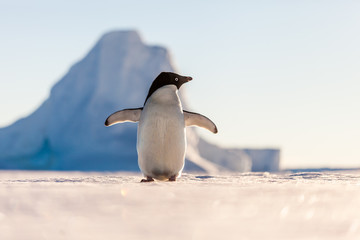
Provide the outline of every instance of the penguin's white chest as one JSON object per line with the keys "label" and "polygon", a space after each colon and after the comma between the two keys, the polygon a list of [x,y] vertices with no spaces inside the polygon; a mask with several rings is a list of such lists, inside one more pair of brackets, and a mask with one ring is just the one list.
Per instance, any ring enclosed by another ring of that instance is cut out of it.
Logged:
{"label": "penguin's white chest", "polygon": [[147,101],[141,114],[138,128],[137,145],[139,167],[145,176],[151,177],[162,180],[167,179],[173,176],[179,176],[184,166],[184,162],[186,146],[186,140],[185,123],[181,103],[177,93],[177,88],[173,85],[167,85],[155,91]]}

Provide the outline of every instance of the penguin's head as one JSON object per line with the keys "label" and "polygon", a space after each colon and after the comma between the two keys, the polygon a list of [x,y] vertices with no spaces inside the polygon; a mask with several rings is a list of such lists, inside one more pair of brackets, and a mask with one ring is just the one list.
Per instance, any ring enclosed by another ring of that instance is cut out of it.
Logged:
{"label": "penguin's head", "polygon": [[149,92],[145,102],[146,104],[147,99],[158,89],[164,86],[169,85],[174,85],[179,89],[183,84],[188,82],[192,80],[192,77],[184,76],[182,76],[178,74],[170,72],[161,72],[156,78],[153,82],[149,90]]}
{"label": "penguin's head", "polygon": [[192,80],[192,78],[187,76],[182,76],[178,74],[170,72],[163,72],[159,74],[157,78],[153,81],[152,86],[154,85],[158,87],[156,88],[159,88],[163,86],[172,84],[176,86],[179,90],[183,84]]}

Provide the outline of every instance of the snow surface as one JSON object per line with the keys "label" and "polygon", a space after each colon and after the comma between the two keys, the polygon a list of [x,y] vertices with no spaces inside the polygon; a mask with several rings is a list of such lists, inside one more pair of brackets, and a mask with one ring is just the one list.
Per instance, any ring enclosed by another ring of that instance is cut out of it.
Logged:
{"label": "snow surface", "polygon": [[360,171],[334,172],[281,173],[277,174],[261,173],[245,173],[233,175],[215,175],[185,174],[176,182],[139,183],[141,177],[138,173],[124,172],[113,173],[45,172],[3,171],[0,175],[0,239],[142,239],[356,239],[360,239]]}

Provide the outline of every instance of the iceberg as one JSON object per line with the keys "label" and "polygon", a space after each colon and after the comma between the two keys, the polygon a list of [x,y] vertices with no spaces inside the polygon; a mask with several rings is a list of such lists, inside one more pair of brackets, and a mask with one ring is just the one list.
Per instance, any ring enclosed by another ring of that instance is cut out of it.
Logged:
{"label": "iceberg", "polygon": [[[120,109],[142,106],[149,87],[157,75],[163,71],[175,72],[168,50],[163,47],[146,45],[136,31],[114,31],[103,35],[100,39],[84,58],[72,66],[66,74],[52,88],[48,99],[43,102],[40,107],[27,117],[19,120],[7,127],[0,129],[0,169],[55,170],[108,171],[140,171],[137,164],[136,141],[137,124],[126,123],[108,128],[104,127],[104,121],[108,115]],[[279,154],[256,154],[257,150],[235,149],[224,149],[209,143],[198,135],[194,129],[187,128],[188,142],[185,171],[204,171],[210,173],[215,173],[221,171],[234,171],[241,172],[254,170],[258,171],[277,171],[279,167]],[[188,106],[185,94],[182,94],[183,105]],[[280,153],[277,149],[271,150]]]}

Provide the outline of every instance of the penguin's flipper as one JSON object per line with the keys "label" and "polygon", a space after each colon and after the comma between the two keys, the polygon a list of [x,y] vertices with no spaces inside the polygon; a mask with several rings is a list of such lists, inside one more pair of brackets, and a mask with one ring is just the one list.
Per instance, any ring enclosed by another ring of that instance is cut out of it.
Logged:
{"label": "penguin's flipper", "polygon": [[193,125],[204,128],[216,134],[218,131],[216,125],[208,118],[200,114],[183,110],[185,123],[186,126],[193,126]]}
{"label": "penguin's flipper", "polygon": [[105,122],[105,126],[110,126],[118,123],[127,122],[137,122],[140,120],[140,116],[143,108],[136,108],[132,109],[126,109],[118,111],[112,114],[107,118]]}

